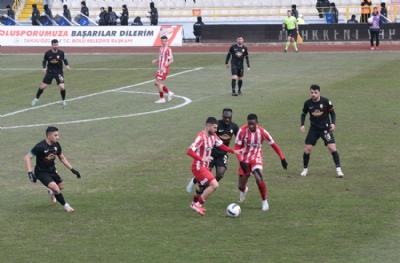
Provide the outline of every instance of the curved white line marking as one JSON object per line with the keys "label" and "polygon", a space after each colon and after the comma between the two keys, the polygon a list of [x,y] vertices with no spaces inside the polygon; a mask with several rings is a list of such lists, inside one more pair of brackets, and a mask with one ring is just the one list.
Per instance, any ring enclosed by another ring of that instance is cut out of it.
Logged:
{"label": "curved white line marking", "polygon": [[[47,126],[52,125],[71,124],[88,122],[95,121],[113,119],[124,118],[128,117],[144,115],[149,114],[161,112],[165,111],[179,108],[184,106],[192,102],[192,100],[186,97],[177,95],[174,95],[174,98],[178,97],[184,99],[185,102],[181,104],[172,107],[146,112],[136,113],[124,115],[114,116],[96,118],[72,121],[63,122],[49,123],[36,124],[26,125],[13,126],[3,127],[0,129],[8,129],[25,128],[32,127]],[[140,93],[145,94],[158,95],[158,93],[139,92],[133,91],[124,91],[122,92],[135,93]]]}
{"label": "curved white line marking", "polygon": [[[185,101],[184,103],[176,106],[164,109],[156,110],[148,112],[136,113],[125,115],[106,117],[97,118],[73,121],[52,123],[52,125],[59,124],[67,124],[87,122],[94,121],[112,119],[129,117],[142,115],[160,112],[168,110],[176,109],[184,106],[192,102],[189,98],[181,96],[175,94],[174,97],[178,97],[184,99]],[[111,92],[122,91],[122,90],[142,85],[153,82],[155,80],[151,80],[140,83],[123,87],[90,94],[74,98],[67,100],[68,101],[72,101],[107,93]],[[41,108],[60,103],[59,101],[30,108],[28,108],[9,113],[0,116],[2,118],[14,115],[31,110],[35,110],[36,109]],[[10,129],[32,127],[45,126],[51,124],[33,124],[31,125],[22,125],[16,126],[0,127],[0,129]],[[187,73],[203,69],[201,68],[196,68],[194,69],[188,70],[170,75],[168,78]],[[159,94],[157,93],[151,93],[131,91],[123,91],[126,92],[136,93],[153,94]]]}

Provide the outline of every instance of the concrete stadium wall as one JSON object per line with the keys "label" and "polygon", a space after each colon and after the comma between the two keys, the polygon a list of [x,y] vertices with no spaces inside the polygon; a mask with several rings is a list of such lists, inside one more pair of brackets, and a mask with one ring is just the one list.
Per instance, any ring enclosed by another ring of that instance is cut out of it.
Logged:
{"label": "concrete stadium wall", "polygon": [[[244,38],[246,43],[252,42],[256,43],[271,42],[283,42],[287,40],[286,32],[281,31],[283,25],[272,25],[262,24],[244,25],[238,24],[234,25],[230,24],[220,25],[204,25],[202,28],[202,43],[231,43],[235,41],[237,36],[240,35]],[[300,25],[299,28],[300,34],[305,42],[316,42],[325,41],[342,42],[365,41],[370,38],[367,24],[311,24],[309,25]],[[383,41],[396,41],[400,40],[400,24],[394,23],[387,24],[384,24],[382,32],[380,34],[380,39]]]}

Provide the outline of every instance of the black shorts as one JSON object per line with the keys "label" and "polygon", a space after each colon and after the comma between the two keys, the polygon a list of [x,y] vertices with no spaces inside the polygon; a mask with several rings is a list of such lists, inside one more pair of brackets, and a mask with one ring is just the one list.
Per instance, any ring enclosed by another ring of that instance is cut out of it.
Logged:
{"label": "black shorts", "polygon": [[64,80],[63,73],[59,73],[61,74],[46,74],[43,80],[43,83],[50,85],[51,84],[53,79],[56,79],[57,85],[63,84],[64,82]]}
{"label": "black shorts", "polygon": [[211,156],[214,158],[209,164],[209,166],[210,170],[215,167],[219,167],[222,166],[226,168],[227,168],[228,164],[228,156],[226,153],[225,155],[215,156]]}
{"label": "black shorts", "polygon": [[237,75],[239,77],[243,77],[244,74],[243,67],[239,67],[235,65],[231,65],[231,71],[232,75]]}
{"label": "black shorts", "polygon": [[41,181],[41,183],[47,187],[51,182],[56,182],[54,183],[59,184],[64,181],[63,180],[58,173],[54,172],[53,173],[45,172],[35,172],[37,179]]}
{"label": "black shorts", "polygon": [[321,138],[324,140],[325,146],[326,146],[329,144],[335,143],[334,136],[332,132],[326,129],[324,129],[310,128],[308,132],[307,136],[305,140],[305,144],[307,145],[311,145],[315,146],[318,139]]}
{"label": "black shorts", "polygon": [[290,29],[292,30],[287,30],[287,33],[288,37],[295,37],[296,33],[296,29]]}

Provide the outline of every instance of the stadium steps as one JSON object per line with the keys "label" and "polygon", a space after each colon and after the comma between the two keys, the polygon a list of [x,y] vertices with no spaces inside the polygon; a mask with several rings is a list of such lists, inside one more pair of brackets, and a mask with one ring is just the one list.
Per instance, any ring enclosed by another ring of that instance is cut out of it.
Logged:
{"label": "stadium steps", "polygon": [[41,0],[26,0],[23,7],[16,12],[16,20],[21,21],[26,21],[31,17],[32,13],[32,4],[36,4],[41,15],[43,11],[43,1]]}

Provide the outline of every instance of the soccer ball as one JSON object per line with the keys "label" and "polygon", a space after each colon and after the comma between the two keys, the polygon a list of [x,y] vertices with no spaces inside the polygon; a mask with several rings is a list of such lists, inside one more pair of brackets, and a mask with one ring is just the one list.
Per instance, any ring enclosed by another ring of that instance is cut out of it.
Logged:
{"label": "soccer ball", "polygon": [[371,24],[373,23],[373,18],[371,17],[368,18],[368,23]]}
{"label": "soccer ball", "polygon": [[238,217],[240,215],[241,211],[241,210],[240,206],[235,203],[230,204],[227,208],[226,211],[228,215],[228,216],[233,217]]}

